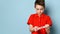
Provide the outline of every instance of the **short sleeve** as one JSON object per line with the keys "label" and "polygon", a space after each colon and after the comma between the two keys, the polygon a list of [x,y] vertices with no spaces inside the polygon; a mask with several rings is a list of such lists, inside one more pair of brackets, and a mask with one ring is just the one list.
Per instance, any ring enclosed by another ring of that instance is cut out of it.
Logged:
{"label": "short sleeve", "polygon": [[47,25],[48,23],[51,27],[52,25],[52,21],[50,17],[48,15],[47,20]]}
{"label": "short sleeve", "polygon": [[27,22],[28,26],[30,24],[33,24],[33,15],[30,15],[30,16]]}

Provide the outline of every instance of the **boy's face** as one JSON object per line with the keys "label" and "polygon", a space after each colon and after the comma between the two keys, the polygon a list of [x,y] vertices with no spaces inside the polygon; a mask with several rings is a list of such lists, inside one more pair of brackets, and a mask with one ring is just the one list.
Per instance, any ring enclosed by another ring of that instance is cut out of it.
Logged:
{"label": "boy's face", "polygon": [[37,4],[35,7],[37,15],[38,14],[42,14],[44,11],[44,7],[40,5]]}

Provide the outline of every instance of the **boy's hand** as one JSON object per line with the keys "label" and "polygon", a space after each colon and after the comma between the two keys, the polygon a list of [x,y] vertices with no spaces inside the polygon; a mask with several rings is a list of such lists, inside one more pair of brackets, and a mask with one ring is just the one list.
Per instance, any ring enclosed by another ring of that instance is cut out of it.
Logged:
{"label": "boy's hand", "polygon": [[35,26],[34,29],[34,31],[37,31],[43,28],[41,27]]}
{"label": "boy's hand", "polygon": [[46,27],[45,29],[46,29],[47,34],[50,34],[50,27]]}
{"label": "boy's hand", "polygon": [[30,30],[31,32],[39,30],[38,29],[38,27],[37,26],[33,27],[30,25]]}
{"label": "boy's hand", "polygon": [[44,27],[39,27],[38,30],[40,30]]}
{"label": "boy's hand", "polygon": [[34,31],[38,31],[38,27],[36,25],[34,28]]}

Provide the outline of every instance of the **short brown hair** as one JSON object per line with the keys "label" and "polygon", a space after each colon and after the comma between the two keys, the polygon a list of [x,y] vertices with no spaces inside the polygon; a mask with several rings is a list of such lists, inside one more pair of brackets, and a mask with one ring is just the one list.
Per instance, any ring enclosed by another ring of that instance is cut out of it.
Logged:
{"label": "short brown hair", "polygon": [[35,6],[36,8],[36,4],[43,6],[45,9],[45,0],[36,0],[35,2]]}

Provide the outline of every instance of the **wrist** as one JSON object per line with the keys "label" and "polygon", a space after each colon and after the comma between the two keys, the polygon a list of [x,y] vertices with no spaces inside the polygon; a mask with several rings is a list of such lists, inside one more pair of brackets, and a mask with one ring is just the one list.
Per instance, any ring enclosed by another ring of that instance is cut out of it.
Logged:
{"label": "wrist", "polygon": [[47,24],[41,28],[46,28],[50,26]]}

